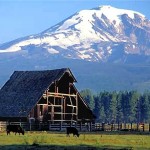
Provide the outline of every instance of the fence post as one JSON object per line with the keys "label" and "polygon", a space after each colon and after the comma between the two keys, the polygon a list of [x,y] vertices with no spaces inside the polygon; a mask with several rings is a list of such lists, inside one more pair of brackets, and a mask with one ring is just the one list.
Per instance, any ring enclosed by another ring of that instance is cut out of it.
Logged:
{"label": "fence post", "polygon": [[139,131],[139,124],[137,122],[137,131]]}
{"label": "fence post", "polygon": [[124,122],[124,127],[126,130],[126,122]]}
{"label": "fence post", "polygon": [[51,130],[51,124],[49,120],[49,130]]}
{"label": "fence post", "polygon": [[79,123],[75,122],[75,128],[77,128],[77,124]]}
{"label": "fence post", "polygon": [[20,120],[20,126],[22,126],[21,119]]}
{"label": "fence post", "polygon": [[120,126],[118,121],[118,128],[117,126],[118,129],[116,130],[120,130]]}
{"label": "fence post", "polygon": [[113,122],[111,125],[111,131],[113,131]]}
{"label": "fence post", "polygon": [[43,129],[42,128],[42,122],[39,122],[39,130]]}
{"label": "fence post", "polygon": [[90,121],[90,128],[89,130],[91,133],[92,129],[92,123]]}
{"label": "fence post", "polygon": [[132,130],[132,122],[131,124],[131,132]]}
{"label": "fence post", "polygon": [[102,129],[100,130],[105,131],[105,123],[103,121],[102,125]]}
{"label": "fence post", "polygon": [[82,131],[82,120],[80,123],[80,131]]}
{"label": "fence post", "polygon": [[144,123],[142,124],[143,128],[143,133],[145,130],[145,124]]}
{"label": "fence post", "polygon": [[29,127],[31,132],[32,128],[32,124],[31,126],[32,122],[30,118],[29,120]]}
{"label": "fence post", "polygon": [[150,131],[150,122],[149,124],[149,133]]}
{"label": "fence post", "polygon": [[62,129],[62,121],[60,121],[60,132]]}
{"label": "fence post", "polygon": [[120,125],[120,131],[123,127],[121,126],[123,126],[122,122]]}

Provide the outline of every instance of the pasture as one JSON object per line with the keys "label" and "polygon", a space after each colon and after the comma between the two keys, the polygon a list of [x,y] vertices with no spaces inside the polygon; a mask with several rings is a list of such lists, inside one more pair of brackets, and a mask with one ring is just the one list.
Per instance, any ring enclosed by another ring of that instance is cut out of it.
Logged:
{"label": "pasture", "polygon": [[118,149],[122,149],[126,150],[135,149],[142,150],[146,149],[150,149],[150,136],[147,132],[147,134],[138,133],[134,134],[130,132],[101,132],[81,133],[80,137],[78,138],[71,135],[69,136],[71,137],[66,137],[66,133],[64,132],[48,132],[45,131],[41,132],[26,132],[25,135],[15,135],[14,133],[10,133],[12,134],[7,136],[5,132],[0,132],[0,149],[8,150],[18,150],[22,149],[27,150],[57,150],[89,150],[114,149],[114,150]]}

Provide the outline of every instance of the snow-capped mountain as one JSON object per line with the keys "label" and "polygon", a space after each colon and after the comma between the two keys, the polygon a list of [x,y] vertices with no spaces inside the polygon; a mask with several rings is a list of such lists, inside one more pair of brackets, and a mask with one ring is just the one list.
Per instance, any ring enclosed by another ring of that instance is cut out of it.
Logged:
{"label": "snow-capped mountain", "polygon": [[70,67],[77,78],[79,82],[79,89],[89,88],[96,91],[105,90],[123,90],[138,89],[142,90],[150,88],[150,78],[149,80],[150,68],[150,21],[141,13],[129,10],[120,9],[109,6],[103,6],[88,10],[83,10],[71,16],[65,20],[36,35],[32,35],[14,40],[0,45],[0,87],[4,84],[15,70],[32,70],[53,69]]}
{"label": "snow-capped mountain", "polygon": [[41,53],[45,53],[45,55],[57,56],[61,56],[67,58],[77,59],[81,59],[89,61],[107,61],[113,59],[113,61],[117,61],[123,59],[120,61],[125,61],[127,55],[131,54],[146,55],[150,55],[150,21],[143,15],[137,12],[129,10],[120,9],[109,6],[104,6],[96,8],[89,10],[83,10],[73,15],[65,20],[50,28],[36,35],[33,35],[15,40],[1,45],[0,48],[0,53],[18,52],[25,57],[29,57],[33,54]]}

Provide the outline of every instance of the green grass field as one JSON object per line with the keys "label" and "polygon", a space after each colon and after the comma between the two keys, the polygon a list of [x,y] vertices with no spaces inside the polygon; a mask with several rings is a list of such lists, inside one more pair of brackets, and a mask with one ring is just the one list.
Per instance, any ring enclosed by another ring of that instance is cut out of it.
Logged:
{"label": "green grass field", "polygon": [[26,132],[25,135],[15,135],[13,132],[12,134],[7,136],[5,132],[2,133],[0,133],[0,150],[18,150],[22,149],[27,150],[55,150],[79,150],[86,149],[84,150],[111,149],[115,149],[113,150],[120,149],[138,149],[142,150],[146,149],[150,149],[150,136],[148,133],[147,135],[126,133],[124,134],[121,132],[107,132],[87,133],[81,133],[80,137],[79,138],[71,136],[67,138],[65,132],[60,133],[60,132],[31,132]]}

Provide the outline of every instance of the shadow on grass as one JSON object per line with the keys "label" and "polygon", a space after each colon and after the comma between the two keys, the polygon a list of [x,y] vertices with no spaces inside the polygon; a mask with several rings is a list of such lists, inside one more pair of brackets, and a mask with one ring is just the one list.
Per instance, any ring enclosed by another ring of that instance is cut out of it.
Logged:
{"label": "shadow on grass", "polygon": [[56,145],[58,146],[54,145],[42,145],[34,144],[32,145],[10,145],[0,146],[0,150],[2,149],[3,150],[130,150],[134,149],[129,147],[123,148],[115,147],[107,146],[97,147],[93,147],[88,145],[72,146],[63,146],[59,145],[61,146]]}

